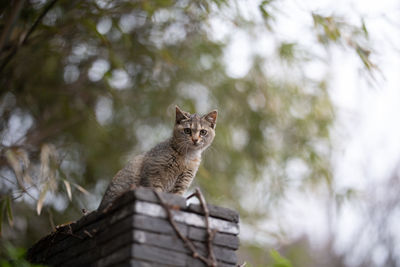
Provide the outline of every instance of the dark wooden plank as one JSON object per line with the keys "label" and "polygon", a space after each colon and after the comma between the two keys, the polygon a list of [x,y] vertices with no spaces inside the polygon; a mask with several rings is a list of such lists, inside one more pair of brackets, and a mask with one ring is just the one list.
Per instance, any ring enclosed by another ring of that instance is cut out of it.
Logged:
{"label": "dark wooden plank", "polygon": [[158,247],[164,248],[168,248],[168,249],[180,252],[189,253],[190,251],[185,245],[184,243],[178,236],[174,235],[168,235],[156,233],[147,232],[145,231],[135,230],[132,234],[132,238],[135,243],[148,245]]}
{"label": "dark wooden plank", "polygon": [[132,260],[125,261],[121,263],[115,265],[112,267],[171,267],[171,265],[168,265],[146,261],[134,259],[130,259]]}
{"label": "dark wooden plank", "polygon": [[[237,261],[237,257],[235,251],[233,250],[214,245],[212,246],[214,253],[214,254],[217,260],[229,263],[235,264]],[[198,252],[202,255],[207,257],[208,255],[208,250],[206,244],[201,242],[193,242]]]}
{"label": "dark wooden plank", "polygon": [[[130,262],[132,255],[136,252],[134,259],[140,259],[145,265],[154,258],[145,259],[145,257],[155,257],[156,266],[167,264],[164,260],[176,261],[180,264],[187,263],[191,253],[176,235],[175,231],[167,220],[164,208],[158,204],[158,199],[151,189],[139,189],[126,193],[108,212],[98,211],[90,213],[79,220],[68,225],[61,226],[58,230],[43,238],[29,250],[28,256],[31,261],[39,263],[49,263],[55,266],[80,266],[85,265],[90,266],[97,261],[102,266],[112,266],[118,263]],[[210,220],[212,227],[220,230],[213,239],[214,251],[220,263],[236,263],[237,259],[234,251],[239,247],[237,219],[231,210],[209,205],[211,215]],[[173,206],[174,218],[181,232],[190,239],[202,242],[195,242],[200,253],[207,254],[205,241],[207,237],[201,207],[193,205],[186,207],[185,198],[169,194],[162,194],[164,201]],[[145,248],[152,251],[144,252]],[[155,251],[162,252],[159,256]],[[140,252],[145,256],[139,256]]]}
{"label": "dark wooden plank", "polygon": [[[161,234],[151,233],[148,232],[135,230],[133,234],[133,241],[136,243],[163,248],[167,249],[171,251],[175,251],[185,253],[191,256],[191,251],[187,248],[182,240],[176,236],[165,235]],[[215,254],[217,259],[223,261],[230,263],[237,263],[237,258],[234,250],[229,249],[213,245],[213,250]],[[195,245],[199,253],[207,257],[208,252],[206,243],[194,242]]]}
{"label": "dark wooden plank", "polygon": [[[175,194],[173,194],[161,192],[160,195],[165,203],[172,206],[175,206],[175,208],[179,208],[184,209],[187,207],[185,198]],[[135,199],[154,203],[159,203],[159,201],[153,190],[148,188],[139,188],[132,192],[134,193]]]}
{"label": "dark wooden plank", "polygon": [[129,246],[132,245],[134,240],[132,236],[133,234],[133,229],[129,231],[121,234],[117,236],[115,236],[106,243],[99,245],[98,249],[99,249],[101,257],[105,257],[113,253],[119,249],[123,247]]}
{"label": "dark wooden plank", "polygon": [[[95,241],[91,240],[86,246],[86,241],[70,236],[62,242],[54,245],[55,251],[63,251],[63,254],[69,257],[73,257],[92,248],[97,245],[102,257],[112,253],[120,247],[131,242],[135,241],[139,243],[145,238],[145,243],[163,247],[183,252],[189,253],[182,241],[177,237],[175,232],[169,222],[163,219],[135,214],[134,216],[125,218],[97,236]],[[206,234],[205,229],[192,227],[188,228],[185,224],[177,224],[183,234],[193,240],[206,241]],[[217,233],[213,244],[227,246],[232,248],[232,244],[238,241],[236,236]],[[156,231],[165,235],[153,233],[144,233],[138,229],[149,231]],[[201,244],[202,250],[205,253],[205,244]],[[237,245],[233,245],[234,250]],[[54,255],[57,259],[61,258]],[[55,263],[59,263],[56,259]],[[136,230],[133,229],[135,226]]]}
{"label": "dark wooden plank", "polygon": [[[175,239],[175,244],[179,244],[176,246],[184,247],[183,243],[179,245],[182,241],[177,237],[175,232],[171,225],[165,220],[142,215],[136,215],[129,217],[111,226],[109,230],[99,234],[96,240],[98,246],[101,251],[100,253],[102,257],[111,253],[120,247],[136,241],[139,242],[145,238],[152,237],[151,241],[155,244],[161,240],[153,237],[159,237],[155,231],[159,234],[160,232],[167,236],[167,242],[173,242]],[[185,225],[177,224],[178,228],[185,235],[187,235],[188,227]],[[143,231],[150,231],[145,237],[143,235]],[[170,243],[166,243],[167,247],[172,245]]]}
{"label": "dark wooden plank", "polygon": [[133,259],[145,260],[150,261],[155,263],[178,266],[186,266],[187,256],[186,254],[172,251],[167,249],[164,249],[152,246],[135,244],[133,247]]}
{"label": "dark wooden plank", "polygon": [[[143,215],[135,214],[124,219],[110,226],[108,230],[97,235],[97,240],[98,244],[109,243],[112,239],[121,234],[125,234],[129,235],[134,229],[140,230],[144,230],[150,232],[166,234],[176,236],[175,230],[172,227],[169,222],[164,219],[156,218],[151,217]],[[188,227],[183,224],[177,223],[178,229],[186,236],[188,232]]]}
{"label": "dark wooden plank", "polygon": [[[149,188],[145,188],[141,187],[134,190],[131,190],[125,193],[120,197],[115,200],[109,208],[107,208],[107,213],[127,204],[132,203],[136,200],[139,200],[154,203],[159,203],[159,201],[153,190]],[[186,203],[186,199],[180,196],[173,194],[161,192],[160,194],[162,197],[164,202],[176,208],[184,209],[187,207]]]}
{"label": "dark wooden plank", "polygon": [[86,252],[77,256],[70,258],[67,260],[62,262],[55,265],[53,266],[67,267],[86,266],[93,266],[99,257],[99,253],[97,249],[93,249]]}
{"label": "dark wooden plank", "polygon": [[103,213],[97,211],[93,211],[85,215],[79,219],[73,227],[73,230],[77,231],[83,227],[93,223],[93,222],[97,221],[105,216]]}
{"label": "dark wooden plank", "polygon": [[[134,228],[142,230],[146,230],[148,231],[169,234],[174,234],[175,236],[175,231],[171,225],[167,220],[143,215],[135,214],[133,224],[134,224]],[[184,224],[178,223],[176,223],[179,230],[183,235],[187,236],[188,232],[188,226]]]}
{"label": "dark wooden plank", "polygon": [[98,260],[93,266],[100,267],[113,266],[113,265],[127,260],[131,258],[132,258],[132,247],[131,245],[127,245],[114,252],[109,255]]}
{"label": "dark wooden plank", "polygon": [[[163,207],[158,204],[140,201],[139,200],[134,203],[135,209],[135,213],[141,214],[154,217],[165,218],[167,217],[164,207]],[[183,223],[192,226],[200,227],[205,228],[205,221],[204,216],[197,214],[184,211],[176,210],[172,210],[173,219],[177,222]],[[239,227],[237,223],[232,222],[216,218],[210,217],[209,220],[209,224],[211,229],[215,229],[222,232],[233,234],[239,234]]]}
{"label": "dark wooden plank", "polygon": [[89,241],[92,239],[107,227],[107,223],[105,219],[102,220],[93,222],[91,225],[87,225],[76,232],[70,233],[58,233],[58,235],[65,235],[66,237],[62,240],[57,242],[53,242],[53,243],[48,249],[46,253],[49,258],[53,257],[57,257],[58,253],[67,253],[71,257],[83,252],[88,249],[91,249],[86,245],[81,244],[93,244],[93,241]]}
{"label": "dark wooden plank", "polygon": [[68,225],[60,227],[55,231],[53,232],[41,239],[28,250],[27,255],[27,259],[33,261],[35,261],[33,259],[39,254],[43,255],[48,254],[49,245],[55,244],[62,241],[63,240],[68,236],[67,233],[69,229]]}
{"label": "dark wooden plank", "polygon": [[[237,250],[239,247],[239,239],[237,235],[234,235],[222,233],[217,232],[215,235],[212,243],[220,246],[224,246],[234,250]],[[208,238],[207,232],[202,228],[193,227],[189,227],[188,236],[188,237],[193,240],[205,242]]]}
{"label": "dark wooden plank", "polygon": [[[192,266],[192,263],[196,261],[191,255],[186,254],[172,251],[167,249],[144,245],[135,244],[133,248],[133,259],[146,260],[151,262],[155,262],[153,266],[158,266],[158,264],[163,264],[177,266]],[[219,266],[235,266],[236,262],[226,263],[228,262],[217,261],[220,263]]]}
{"label": "dark wooden plank", "polygon": [[[187,265],[187,266],[194,267],[208,267],[204,262],[198,259],[191,257],[193,258],[188,258]],[[236,264],[232,264],[221,262],[222,261],[217,261],[217,266],[220,267],[237,267],[237,265]]]}
{"label": "dark wooden plank", "polygon": [[97,242],[100,244],[107,243],[111,242],[109,240],[113,239],[116,236],[122,233],[126,233],[133,230],[133,224],[134,216],[129,216],[119,221],[114,224],[110,225],[109,226],[106,231],[103,231],[96,236],[97,238]]}
{"label": "dark wooden plank", "polygon": [[49,244],[53,245],[62,242],[66,239],[71,236],[71,232],[74,234],[79,232],[84,226],[88,226],[90,225],[94,226],[96,221],[103,218],[97,213],[93,212],[85,216],[83,216],[80,220],[58,227],[57,230],[45,237],[40,240],[33,246],[28,250],[27,257],[29,259],[34,258],[38,254],[42,253],[47,255],[57,253],[54,249],[49,249],[52,247]]}
{"label": "dark wooden plank", "polygon": [[[96,240],[92,240],[86,239],[88,240],[80,240],[80,242],[74,244],[74,245],[67,248],[63,251],[54,255],[53,255],[46,260],[54,265],[58,266],[69,261],[78,257],[79,255],[84,254],[89,251],[92,251],[97,250],[97,245],[95,241]],[[93,260],[95,259],[94,257]]]}
{"label": "dark wooden plank", "polygon": [[46,261],[49,261],[53,263],[58,263],[61,259],[65,257],[64,255],[65,255],[71,247],[71,249],[75,246],[80,242],[82,241],[75,238],[69,237],[60,242],[59,242],[49,247],[48,252],[46,256]]}
{"label": "dark wooden plank", "polygon": [[114,224],[114,223],[127,217],[134,213],[134,205],[130,204],[128,204],[124,206],[119,207],[121,208],[115,212],[111,215],[109,217],[109,224]]}
{"label": "dark wooden plank", "polygon": [[[239,216],[238,212],[235,211],[227,208],[216,206],[208,204],[207,207],[208,207],[210,216],[213,217],[222,219],[237,223],[239,222]],[[187,208],[186,210],[192,212],[198,213],[199,214],[204,215],[204,212],[200,204],[190,204]]]}

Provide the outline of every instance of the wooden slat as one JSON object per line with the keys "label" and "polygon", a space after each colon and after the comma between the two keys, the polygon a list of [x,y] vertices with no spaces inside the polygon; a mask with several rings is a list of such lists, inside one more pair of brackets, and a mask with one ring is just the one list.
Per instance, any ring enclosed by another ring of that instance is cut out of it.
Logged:
{"label": "wooden slat", "polygon": [[147,261],[143,261],[135,259],[131,259],[115,265],[112,266],[115,267],[169,267],[172,265],[168,265]]}
{"label": "wooden slat", "polygon": [[135,243],[142,244],[165,248],[170,248],[168,249],[180,252],[188,253],[190,252],[187,248],[184,243],[180,238],[176,236],[154,233],[143,231],[135,230],[132,234],[132,238]]}
{"label": "wooden slat", "polygon": [[[118,264],[113,265],[113,267],[171,267],[171,265],[161,264],[162,263],[157,263],[135,259],[130,259],[132,260],[125,261]],[[208,267],[205,263],[198,259],[190,258],[187,261],[186,266],[191,267]],[[218,267],[236,267],[236,265],[234,264],[229,264],[217,261]]]}
{"label": "wooden slat", "polygon": [[[234,250],[237,250],[239,247],[239,239],[237,235],[228,234],[224,233],[217,232],[214,237],[213,241],[213,245],[214,244],[221,246],[224,246]],[[207,233],[204,228],[190,227],[189,226],[189,230],[188,237],[189,239],[199,241],[206,242],[207,238]]]}
{"label": "wooden slat", "polygon": [[67,267],[86,266],[92,266],[96,262],[99,257],[99,252],[97,249],[94,249],[87,251],[84,253],[74,257],[66,259],[66,260],[54,265],[54,266]]}
{"label": "wooden slat", "polygon": [[[134,227],[137,229],[145,230],[153,232],[172,234],[175,235],[175,232],[173,228],[169,222],[165,220],[161,219],[138,214],[133,216],[134,218]],[[179,230],[183,235],[187,236],[188,234],[188,226],[184,224],[180,223],[176,223]]]}
{"label": "wooden slat", "polygon": [[113,266],[114,264],[122,262],[127,260],[131,258],[132,256],[132,245],[128,245],[123,247],[111,254],[106,257],[102,258],[95,263],[94,266],[99,267]]}
{"label": "wooden slat", "polygon": [[[163,218],[167,217],[166,213],[163,207],[159,205],[151,203],[139,201],[135,201],[135,212],[140,214],[144,214],[150,216]],[[187,212],[172,210],[173,218],[175,221],[187,224],[188,225],[205,228],[205,222],[204,217],[199,215]],[[239,229],[237,224],[224,220],[213,218],[209,218],[210,228],[223,232],[237,235],[239,233]]]}
{"label": "wooden slat", "polygon": [[[127,192],[119,198],[114,201],[110,207],[107,212],[117,209],[120,207],[133,202],[136,200],[139,200],[154,203],[159,203],[159,201],[153,190],[149,188],[145,188],[141,187]],[[160,192],[164,202],[169,205],[174,206],[181,209],[186,209],[187,207],[186,203],[186,199],[178,195]]]}
{"label": "wooden slat", "polygon": [[[189,257],[187,261],[187,265],[185,266],[192,267],[208,267],[205,263],[198,259],[196,259],[192,257]],[[237,265],[236,264],[232,264],[226,263],[219,261],[217,261],[217,266],[220,267],[237,267]],[[134,266],[136,265],[132,265],[130,266]]]}
{"label": "wooden slat", "polygon": [[[216,259],[223,262],[235,264],[237,261],[237,257],[235,251],[230,249],[221,247],[214,245],[212,246]],[[193,242],[196,248],[199,252],[201,254],[204,256],[208,256],[208,251],[205,243],[195,242]]]}
{"label": "wooden slat", "polygon": [[[57,231],[42,239],[28,251],[30,261],[58,266],[92,266],[97,262],[96,266],[130,266],[125,264],[134,264],[131,266],[160,266],[164,265],[189,266],[204,266],[200,261],[191,258],[191,253],[177,236],[175,232],[167,218],[165,210],[159,203],[158,199],[151,189],[140,189],[126,193],[107,211],[95,211],[68,225],[60,227]],[[218,229],[213,241],[213,248],[220,267],[231,266],[237,261],[235,251],[239,247],[238,231],[238,214],[231,210],[219,207],[208,205],[211,217],[209,218],[211,229]],[[198,205],[186,206],[186,200],[179,196],[168,194],[162,194],[163,199],[172,209],[173,217],[182,234],[193,240],[200,254],[207,255],[206,243],[207,237],[202,208]]]}
{"label": "wooden slat", "polygon": [[[208,204],[207,206],[211,217],[219,218],[233,222],[238,223],[239,221],[239,216],[238,212],[235,211],[227,208],[216,206]],[[190,204],[186,209],[186,211],[193,212],[203,215],[204,215],[204,212],[200,204]]]}
{"label": "wooden slat", "polygon": [[[139,244],[143,244],[156,247],[164,248],[166,249],[184,253],[185,254],[191,255],[191,251],[186,247],[183,241],[176,236],[165,235],[135,230],[133,234],[133,241]],[[237,261],[236,255],[234,250],[229,249],[221,247],[214,245],[213,249],[217,259],[223,261],[231,263],[236,263]],[[207,257],[208,253],[206,243],[194,242],[195,246],[200,254]]]}
{"label": "wooden slat", "polygon": [[152,246],[144,245],[136,245],[136,243],[133,247],[133,259],[146,260],[156,263],[178,266],[186,266],[187,256],[186,254],[173,251]]}

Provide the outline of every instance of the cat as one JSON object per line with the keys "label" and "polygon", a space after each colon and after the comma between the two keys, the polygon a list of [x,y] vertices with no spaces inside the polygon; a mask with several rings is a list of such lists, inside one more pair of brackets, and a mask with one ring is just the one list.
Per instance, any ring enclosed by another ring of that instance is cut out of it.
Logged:
{"label": "cat", "polygon": [[108,207],[113,201],[124,193],[139,186],[149,187],[159,192],[166,192],[181,195],[183,195],[193,181],[201,161],[201,154],[206,148],[210,146],[215,136],[216,121],[218,112],[214,110],[205,115],[191,114],[182,110],[176,105],[176,117],[172,137],[158,144],[153,148],[147,152],[134,157],[125,167],[116,174],[108,186],[100,204],[98,210],[102,210]]}

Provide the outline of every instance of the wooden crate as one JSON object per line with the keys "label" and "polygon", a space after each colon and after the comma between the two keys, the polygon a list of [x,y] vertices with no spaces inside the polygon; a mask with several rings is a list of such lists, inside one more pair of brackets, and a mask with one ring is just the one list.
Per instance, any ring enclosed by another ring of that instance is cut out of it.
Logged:
{"label": "wooden crate", "polygon": [[[193,256],[186,244],[179,237],[169,221],[165,207],[160,202],[155,193],[151,189],[140,188],[126,193],[120,198],[106,211],[94,211],[73,223],[58,227],[56,231],[43,238],[28,251],[28,258],[31,262],[46,264],[52,266],[95,266],[99,267],[112,266],[206,266],[206,264]],[[237,266],[236,250],[239,246],[239,217],[237,212],[217,206],[207,205],[209,210],[209,224],[211,229],[216,231],[212,243],[213,250],[218,266]],[[207,234],[204,214],[201,206],[194,204],[187,206],[184,198],[171,194],[161,193],[162,200],[171,210],[172,217],[180,232],[191,241],[200,255],[208,257]]]}

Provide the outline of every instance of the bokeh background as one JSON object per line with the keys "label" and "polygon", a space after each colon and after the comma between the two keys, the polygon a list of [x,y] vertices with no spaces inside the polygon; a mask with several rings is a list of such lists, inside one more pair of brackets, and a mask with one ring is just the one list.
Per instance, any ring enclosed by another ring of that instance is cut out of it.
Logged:
{"label": "bokeh background", "polygon": [[399,191],[400,133],[399,48],[400,4],[395,1],[321,1],[169,0],[87,0],[15,0],[0,2],[0,187],[1,258],[20,258],[24,250],[60,224],[80,219],[83,210],[95,210],[109,181],[131,156],[147,150],[170,135],[174,120],[175,103],[188,112],[205,113],[215,108],[219,110],[216,140],[205,155],[193,186],[199,186],[209,202],[239,210],[241,218],[241,246],[238,257],[249,266],[400,266],[400,226]]}

